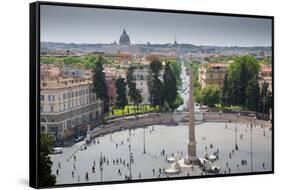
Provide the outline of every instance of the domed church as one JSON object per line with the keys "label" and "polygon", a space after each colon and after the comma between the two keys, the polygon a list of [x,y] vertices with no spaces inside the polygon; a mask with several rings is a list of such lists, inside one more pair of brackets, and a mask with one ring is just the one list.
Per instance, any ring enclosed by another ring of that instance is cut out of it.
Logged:
{"label": "domed church", "polygon": [[125,29],[124,28],[123,32],[120,37],[119,41],[119,45],[130,45],[131,43],[130,42],[130,38],[128,34],[127,34]]}

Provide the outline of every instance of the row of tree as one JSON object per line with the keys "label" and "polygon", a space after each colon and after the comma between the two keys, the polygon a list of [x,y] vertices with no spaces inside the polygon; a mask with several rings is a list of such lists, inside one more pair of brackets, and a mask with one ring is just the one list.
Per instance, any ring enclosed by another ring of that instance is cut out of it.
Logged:
{"label": "row of tree", "polygon": [[205,105],[212,107],[219,103],[223,103],[225,105],[233,105],[240,106],[249,110],[262,113],[268,114],[270,109],[272,106],[272,93],[268,89],[268,83],[264,82],[261,86],[259,83],[259,75],[260,65],[257,61],[253,56],[243,56],[239,57],[234,57],[234,63],[230,64],[224,80],[223,89],[221,89],[216,85],[208,85],[204,88],[202,90],[196,78],[195,83],[195,94],[196,102],[200,102]]}
{"label": "row of tree", "polygon": [[[178,96],[177,89],[177,81],[176,77],[171,68],[169,63],[166,64],[164,69],[163,80],[164,81],[160,80],[160,73],[162,69],[162,64],[160,60],[153,60],[150,64],[149,69],[148,82],[149,98],[151,105],[155,107],[158,106],[161,108],[165,107],[173,110],[179,106],[184,101]],[[126,105],[128,105],[129,101],[133,103],[137,108],[142,103],[143,99],[141,92],[136,86],[136,82],[133,74],[136,67],[132,65],[128,69],[126,73],[126,78],[119,77],[116,81],[116,90],[117,98],[116,96],[115,106],[122,109],[124,114],[124,109]],[[108,110],[108,101],[107,88],[105,79],[105,75],[103,71],[103,65],[105,61],[101,55],[95,61],[93,69],[93,83],[94,91],[104,106],[104,111],[107,112]]]}
{"label": "row of tree", "polygon": [[253,56],[241,56],[243,57],[238,57],[234,59],[234,63],[230,65],[224,81],[224,86],[222,92],[222,103],[229,105],[239,105],[247,108],[252,111],[260,112],[265,113],[269,113],[269,109],[271,108],[272,100],[272,93],[268,89],[268,83],[264,82],[260,90],[259,81],[259,74],[260,66],[257,61]]}
{"label": "row of tree", "polygon": [[162,69],[162,64],[160,60],[153,60],[150,64],[149,70],[148,81],[148,88],[150,96],[150,101],[151,105],[155,107],[158,106],[162,109],[164,107],[168,108],[172,110],[173,110],[183,103],[182,99],[178,96],[177,89],[177,80],[175,74],[172,72],[169,61],[165,65],[164,72],[162,80],[160,80],[160,73]]}
{"label": "row of tree", "polygon": [[125,86],[128,86],[128,96],[131,102],[132,102],[137,106],[137,110],[138,110],[138,106],[142,103],[143,99],[143,98],[139,89],[136,88],[136,84],[135,79],[133,76],[133,72],[134,72],[135,68],[134,66],[130,66],[126,73],[126,80],[125,82],[125,78],[119,77],[116,81],[116,93],[117,95],[115,105],[117,108],[121,108],[123,111],[123,116],[124,114],[124,109],[126,105],[128,105],[127,91],[127,87]]}
{"label": "row of tree", "polygon": [[[148,79],[148,83],[149,97],[150,103],[155,109],[158,105],[161,108],[165,107],[173,110],[182,104],[181,98],[177,97],[177,80],[175,74],[173,73],[169,63],[165,65],[163,77],[163,82],[160,78],[160,73],[162,69],[162,63],[158,60],[154,60],[150,63]],[[125,106],[128,104],[127,94],[127,90],[126,86],[128,86],[128,96],[130,101],[136,106],[138,111],[138,106],[142,103],[143,99],[140,89],[137,89],[135,79],[133,75],[134,71],[136,67],[130,66],[126,73],[126,79],[119,77],[116,81],[117,96],[115,105],[123,110],[123,114]]]}

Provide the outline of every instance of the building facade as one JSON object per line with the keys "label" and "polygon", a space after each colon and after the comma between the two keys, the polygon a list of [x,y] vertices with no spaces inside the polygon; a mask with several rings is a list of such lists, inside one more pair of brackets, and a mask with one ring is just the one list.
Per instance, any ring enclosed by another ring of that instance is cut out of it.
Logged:
{"label": "building facade", "polygon": [[56,80],[45,80],[41,81],[40,104],[40,119],[41,132],[47,132],[61,139],[65,139],[82,131],[86,129],[88,124],[95,122],[102,114],[102,108],[101,101],[97,99],[95,94],[93,93],[92,84],[92,80],[83,77],[75,78],[69,77],[67,78],[59,78]]}
{"label": "building facade", "polygon": [[205,64],[201,64],[198,70],[198,79],[200,84],[202,88],[206,87],[208,85],[217,85],[221,88],[223,88],[224,79],[227,72],[228,66],[228,64],[217,62],[219,63],[208,62],[210,63]]}

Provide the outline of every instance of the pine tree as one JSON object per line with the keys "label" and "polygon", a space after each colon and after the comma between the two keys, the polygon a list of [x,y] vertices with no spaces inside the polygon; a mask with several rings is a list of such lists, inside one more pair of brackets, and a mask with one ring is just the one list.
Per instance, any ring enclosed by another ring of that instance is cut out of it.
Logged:
{"label": "pine tree", "polygon": [[270,107],[271,109],[272,107],[272,94],[268,89],[269,84],[264,81],[264,84],[263,82],[260,96],[259,110],[260,112],[265,114],[269,114]]}
{"label": "pine tree", "polygon": [[103,71],[103,65],[105,62],[105,61],[102,56],[99,56],[96,61],[93,68],[93,88],[94,92],[101,101],[104,108],[104,112],[107,112],[108,110],[108,102],[107,87],[105,78],[105,74]]}
{"label": "pine tree", "polygon": [[222,101],[224,104],[228,104],[229,103],[228,100],[229,99],[229,95],[228,92],[229,94],[229,89],[227,88],[229,88],[228,84],[229,86],[228,81],[228,73],[225,74],[225,75],[223,87],[222,92]]}
{"label": "pine tree", "polygon": [[259,97],[260,90],[257,76],[255,76],[249,81],[246,90],[246,105],[250,110],[254,111],[258,111],[258,107]]}
{"label": "pine tree", "polygon": [[150,64],[148,79],[148,88],[150,96],[150,101],[151,105],[155,107],[158,106],[163,107],[164,103],[164,97],[163,84],[161,80],[159,79],[160,71],[162,68],[162,62],[161,64],[160,60],[153,60]]}
{"label": "pine tree", "polygon": [[131,98],[134,93],[135,89],[135,87],[133,86],[135,86],[134,82],[135,84],[135,80],[133,76],[133,75],[135,68],[134,66],[130,66],[127,71],[126,74],[126,80],[128,87],[128,96]]}
{"label": "pine tree", "polygon": [[163,77],[164,87],[163,91],[164,91],[165,96],[165,100],[169,106],[169,108],[173,110],[175,109],[174,104],[175,99],[176,101],[177,93],[177,83],[176,78],[173,73],[170,67],[170,65],[168,62],[165,66]]}
{"label": "pine tree", "polygon": [[129,90],[128,95],[130,99],[130,101],[134,103],[137,107],[137,113],[138,111],[139,104],[143,101],[143,98],[139,89],[137,89],[135,79],[133,76],[133,75],[135,68],[134,66],[130,66],[126,74],[126,78]]}
{"label": "pine tree", "polygon": [[125,107],[128,103],[126,92],[126,86],[125,79],[120,77],[116,80],[116,94],[117,92],[116,105],[117,107],[122,109],[123,113],[124,116],[124,109]]}

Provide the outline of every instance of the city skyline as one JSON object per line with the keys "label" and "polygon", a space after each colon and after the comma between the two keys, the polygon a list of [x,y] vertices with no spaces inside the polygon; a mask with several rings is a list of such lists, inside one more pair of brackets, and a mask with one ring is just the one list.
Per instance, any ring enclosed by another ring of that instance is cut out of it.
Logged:
{"label": "city skyline", "polygon": [[197,45],[224,46],[271,46],[272,37],[271,24],[271,19],[261,18],[230,17],[222,16],[199,15],[189,14],[136,11],[104,9],[77,7],[55,6],[42,5],[41,8],[41,41],[53,42],[76,43],[111,43],[115,41],[118,43],[119,38],[124,28],[130,37],[132,44],[144,44],[148,42],[155,44],[173,43],[176,39],[178,43],[185,43]]}

